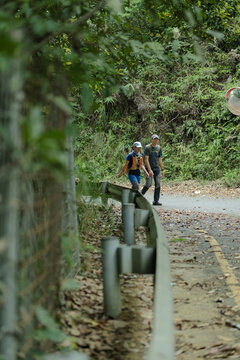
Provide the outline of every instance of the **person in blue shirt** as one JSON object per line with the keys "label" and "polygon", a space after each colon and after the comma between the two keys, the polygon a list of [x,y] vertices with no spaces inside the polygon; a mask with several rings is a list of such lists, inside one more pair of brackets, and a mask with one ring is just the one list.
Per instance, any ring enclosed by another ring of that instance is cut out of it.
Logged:
{"label": "person in blue shirt", "polygon": [[149,175],[143,163],[143,157],[141,153],[140,153],[142,146],[140,142],[134,142],[133,147],[133,151],[127,155],[125,164],[118,175],[116,177],[120,178],[125,170],[126,175],[127,174],[130,181],[132,185],[132,189],[135,190],[139,190],[139,186],[141,181],[141,175],[140,170],[143,169],[143,170],[146,175],[147,178]]}
{"label": "person in blue shirt", "polygon": [[162,157],[162,149],[160,145],[158,144],[159,140],[159,138],[157,134],[153,134],[151,138],[151,144],[150,144],[146,146],[144,154],[145,158],[145,164],[147,169],[149,173],[149,177],[146,177],[146,182],[142,190],[142,194],[144,195],[152,185],[152,179],[154,179],[155,186],[154,193],[154,198],[153,205],[161,205],[163,204],[159,202],[160,196],[160,181],[161,177],[164,177],[164,171]]}

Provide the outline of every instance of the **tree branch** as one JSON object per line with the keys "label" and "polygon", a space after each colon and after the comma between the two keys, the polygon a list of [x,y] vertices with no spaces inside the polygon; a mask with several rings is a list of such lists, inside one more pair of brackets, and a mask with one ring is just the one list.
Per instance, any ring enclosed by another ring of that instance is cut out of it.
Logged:
{"label": "tree branch", "polygon": [[[71,33],[73,29],[77,26],[81,25],[87,21],[90,18],[98,11],[105,6],[106,0],[102,0],[97,6],[87,13],[82,16],[82,17],[72,24],[70,25],[67,24],[65,30],[62,31],[66,33]],[[55,33],[51,33],[43,39],[34,47],[34,49],[38,49],[42,47],[41,46],[45,44],[50,40],[58,34]]]}
{"label": "tree branch", "polygon": [[81,25],[94,15],[97,11],[104,7],[104,6],[106,2],[106,0],[102,0],[97,6],[90,11],[84,15],[73,24],[76,25]]}

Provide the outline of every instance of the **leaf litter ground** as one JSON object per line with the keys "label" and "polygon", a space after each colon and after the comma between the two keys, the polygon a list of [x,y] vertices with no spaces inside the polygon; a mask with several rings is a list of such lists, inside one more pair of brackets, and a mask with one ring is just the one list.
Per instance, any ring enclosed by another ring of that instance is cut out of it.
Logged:
{"label": "leaf litter ground", "polygon": [[[91,245],[90,249],[82,259],[82,265],[83,271],[75,277],[79,284],[79,289],[76,291],[70,291],[66,292],[61,311],[61,320],[62,328],[70,337],[62,346],[71,346],[71,343],[76,345],[77,349],[89,355],[93,359],[127,359],[136,360],[142,358],[150,340],[152,316],[153,276],[128,274],[130,275],[121,275],[122,314],[116,319],[108,319],[103,313],[103,297],[102,274],[101,253],[100,249],[101,245],[101,237],[106,235],[106,223],[109,223],[109,216],[114,217],[116,223],[115,230],[111,235],[122,237],[121,222],[121,211],[120,207],[112,206],[111,209],[102,212],[102,219],[94,220],[91,229],[84,235],[89,246]],[[137,236],[137,240],[140,244],[146,232],[140,229]]]}
{"label": "leaf litter ground", "polygon": [[[239,219],[233,216],[219,215],[172,210],[164,211],[161,207],[158,212],[169,242],[169,249],[171,266],[176,346],[176,360],[212,359],[240,359],[240,310],[234,301],[234,297],[226,283],[227,274],[223,274],[216,260],[213,249],[210,245],[203,230],[215,236],[221,234],[224,245],[224,252],[236,274],[240,275],[240,256],[238,243],[240,226]],[[152,318],[153,276],[135,275],[125,275],[121,277],[122,312],[118,319],[107,319],[103,313],[103,299],[101,257],[101,237],[110,234],[122,238],[121,211],[120,206],[112,205],[110,209],[102,209],[99,219],[92,219],[92,225],[84,235],[84,241],[91,246],[82,259],[82,270],[75,278],[79,283],[79,290],[66,292],[61,311],[61,322],[63,330],[69,335],[68,339],[62,346],[74,345],[76,349],[87,354],[93,359],[133,360],[138,359],[144,359],[151,338]],[[144,243],[145,232],[140,227],[137,233],[137,243]]]}

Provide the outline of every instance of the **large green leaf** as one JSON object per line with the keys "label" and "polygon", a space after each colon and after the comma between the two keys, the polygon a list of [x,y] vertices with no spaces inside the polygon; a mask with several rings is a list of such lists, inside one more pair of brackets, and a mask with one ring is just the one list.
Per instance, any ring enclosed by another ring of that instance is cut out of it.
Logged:
{"label": "large green leaf", "polygon": [[107,0],[107,4],[112,11],[116,13],[118,13],[122,12],[122,1],[120,0]]}
{"label": "large green leaf", "polygon": [[55,321],[50,315],[47,310],[42,307],[38,307],[36,311],[36,315],[39,322],[43,325],[43,329],[37,330],[34,335],[34,338],[39,341],[46,340],[50,340],[56,342],[62,342],[66,337],[66,335],[59,329],[58,325]]}

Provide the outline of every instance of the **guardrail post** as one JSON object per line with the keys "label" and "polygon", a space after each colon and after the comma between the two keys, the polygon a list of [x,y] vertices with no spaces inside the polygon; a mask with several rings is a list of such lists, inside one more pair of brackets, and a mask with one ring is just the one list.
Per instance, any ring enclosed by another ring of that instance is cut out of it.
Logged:
{"label": "guardrail post", "polygon": [[108,183],[109,182],[105,181],[103,183],[102,181],[101,188],[101,194],[102,192],[101,198],[102,204],[106,206],[108,204],[108,200],[107,189]]}
{"label": "guardrail post", "polygon": [[130,191],[129,189],[123,189],[122,192],[122,204],[129,203],[129,199]]}
{"label": "guardrail post", "polygon": [[118,266],[119,274],[125,274],[132,273],[132,247],[124,244],[125,245],[120,245],[120,247],[118,249]]}
{"label": "guardrail post", "polygon": [[136,209],[135,212],[135,216],[134,218],[135,222],[135,226],[147,226],[149,221],[149,216],[150,212],[149,210],[141,209]]}
{"label": "guardrail post", "polygon": [[119,239],[116,237],[105,237],[101,239],[102,243],[102,249],[103,253],[102,257],[103,271],[103,282],[104,304],[104,313],[110,317],[115,318],[119,315],[121,311],[120,286],[120,281],[118,271],[117,250],[119,246]]}
{"label": "guardrail post", "polygon": [[129,203],[130,189],[123,189],[121,194],[122,198],[121,196],[122,205],[121,209],[122,213],[122,224],[123,222],[123,204],[125,204]]}
{"label": "guardrail post", "polygon": [[129,197],[129,201],[130,203],[134,203],[135,202],[136,192],[132,191],[130,191]]}
{"label": "guardrail post", "polygon": [[135,243],[134,234],[134,218],[135,208],[135,204],[130,203],[128,204],[122,204],[122,214],[123,220],[124,234],[124,238],[127,245],[132,245]]}
{"label": "guardrail post", "polygon": [[137,245],[133,246],[132,247],[132,265],[133,273],[144,274],[154,274],[155,272],[156,260],[156,248],[154,247],[145,247]]}

